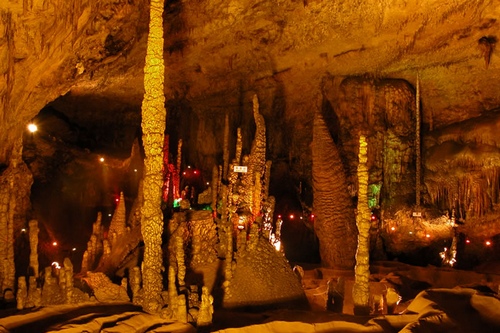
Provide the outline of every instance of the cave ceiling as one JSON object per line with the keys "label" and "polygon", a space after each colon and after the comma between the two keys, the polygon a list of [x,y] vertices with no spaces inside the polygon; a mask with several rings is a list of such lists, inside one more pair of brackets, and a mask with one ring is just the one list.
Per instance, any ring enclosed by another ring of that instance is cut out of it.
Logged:
{"label": "cave ceiling", "polygon": [[[487,113],[500,106],[500,58],[495,45],[499,28],[500,0],[471,0],[439,1],[395,0],[373,1],[269,0],[259,1],[173,0],[165,4],[165,93],[168,101],[180,101],[199,113],[218,115],[228,112],[237,113],[242,107],[251,108],[251,94],[258,93],[262,112],[268,124],[285,121],[298,132],[309,124],[321,93],[324,77],[341,78],[353,76],[403,79],[415,86],[418,72],[424,124],[433,129]],[[111,124],[119,118],[137,122],[143,91],[143,72],[148,26],[148,0],[30,0],[6,0],[0,4],[0,139],[0,164],[7,164],[13,144],[24,130],[27,123],[49,104],[77,122]],[[297,141],[309,134],[294,134]],[[275,115],[277,103],[281,105],[279,115]]]}

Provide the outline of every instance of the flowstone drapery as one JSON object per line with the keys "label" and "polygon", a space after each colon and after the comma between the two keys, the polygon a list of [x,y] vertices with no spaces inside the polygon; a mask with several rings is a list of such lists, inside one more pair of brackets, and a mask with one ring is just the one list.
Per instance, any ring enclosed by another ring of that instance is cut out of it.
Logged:
{"label": "flowstone drapery", "polygon": [[142,104],[142,122],[143,142],[145,154],[144,169],[144,182],[143,186],[144,198],[142,210],[141,230],[144,242],[144,257],[142,265],[142,273],[144,294],[143,309],[148,312],[157,313],[161,309],[162,273],[164,269],[162,261],[162,252],[163,214],[161,210],[163,176],[162,171],[163,159],[162,152],[166,122],[166,116],[164,90],[164,68],[163,51],[164,47],[163,32],[163,16],[164,0],[151,0],[150,7],[150,18],[144,79],[145,94]]}

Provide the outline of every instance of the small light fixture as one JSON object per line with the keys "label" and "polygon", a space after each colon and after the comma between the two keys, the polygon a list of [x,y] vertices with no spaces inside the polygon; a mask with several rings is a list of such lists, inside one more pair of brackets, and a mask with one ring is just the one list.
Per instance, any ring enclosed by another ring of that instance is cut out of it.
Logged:
{"label": "small light fixture", "polygon": [[108,213],[108,217],[111,217],[112,216],[111,212],[109,215]]}
{"label": "small light fixture", "polygon": [[394,231],[397,229],[393,226],[392,228],[391,226],[391,230]]}
{"label": "small light fixture", "polygon": [[101,163],[105,161],[104,157],[100,157],[99,160]]}
{"label": "small light fixture", "polygon": [[25,227],[24,229],[23,227],[21,230],[22,233],[25,233],[26,231]]}
{"label": "small light fixture", "polygon": [[470,240],[468,239],[467,238],[465,242],[467,243],[465,244],[470,244]]}
{"label": "small light fixture", "polygon": [[57,246],[58,244],[55,240],[52,244],[53,246]]}
{"label": "small light fixture", "polygon": [[294,215],[292,214],[290,214],[289,218],[292,219],[294,219]]}
{"label": "small light fixture", "polygon": [[206,185],[210,185],[210,183],[208,182],[206,182]]}
{"label": "small light fixture", "polygon": [[139,170],[135,169],[134,168],[134,172],[137,172]]}
{"label": "small light fixture", "polygon": [[72,247],[72,251],[75,252],[76,250],[75,246],[73,249]]}
{"label": "small light fixture", "polygon": [[411,231],[408,233],[411,235],[414,233]]}
{"label": "small light fixture", "polygon": [[28,130],[32,133],[36,132],[38,129],[37,125],[33,123],[31,123],[27,125]]}
{"label": "small light fixture", "polygon": [[426,238],[430,238],[430,234],[426,234]]}
{"label": "small light fixture", "polygon": [[486,246],[490,246],[492,244],[491,241],[488,240],[485,242]]}

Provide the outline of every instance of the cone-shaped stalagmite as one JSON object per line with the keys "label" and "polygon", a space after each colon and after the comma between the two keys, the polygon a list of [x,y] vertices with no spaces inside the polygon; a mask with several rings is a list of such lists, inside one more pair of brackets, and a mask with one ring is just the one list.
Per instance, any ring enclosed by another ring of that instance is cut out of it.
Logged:
{"label": "cone-shaped stalagmite", "polygon": [[163,177],[162,172],[163,158],[162,154],[166,117],[164,90],[163,31],[163,22],[162,17],[164,6],[164,0],[150,0],[150,18],[144,79],[145,93],[142,105],[142,127],[145,156],[144,166],[145,170],[143,187],[144,199],[142,210],[141,230],[145,246],[142,270],[144,297],[143,307],[146,312],[157,312],[161,309],[162,274],[163,269],[161,248],[163,228],[163,218],[161,209]]}
{"label": "cone-shaped stalagmite", "polygon": [[358,207],[357,211],[356,222],[358,229],[358,245],[356,255],[355,280],[353,288],[353,292],[354,310],[355,314],[368,315],[370,310],[369,305],[369,279],[370,275],[369,268],[369,233],[371,221],[370,222],[371,213],[368,204],[368,197],[367,193],[368,189],[367,147],[366,139],[362,134],[359,139],[359,162],[357,171],[358,177]]}
{"label": "cone-shaped stalagmite", "polygon": [[313,128],[312,155],[312,170],[314,193],[315,229],[320,243],[320,253],[322,262],[325,266],[346,269],[352,269],[355,263],[356,239],[357,232],[356,228],[352,202],[347,189],[347,185],[342,163],[336,146],[331,137],[323,117],[316,112]]}

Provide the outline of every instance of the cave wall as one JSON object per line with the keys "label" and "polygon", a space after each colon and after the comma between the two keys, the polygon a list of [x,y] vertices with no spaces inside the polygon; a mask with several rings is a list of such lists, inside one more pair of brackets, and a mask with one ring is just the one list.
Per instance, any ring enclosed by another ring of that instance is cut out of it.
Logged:
{"label": "cave wall", "polygon": [[133,67],[143,63],[144,58],[140,56],[140,62],[126,62],[125,55],[135,52],[132,48],[147,30],[147,13],[144,9],[146,1],[124,1],[77,0],[69,2],[61,0],[37,0],[29,1],[15,0],[0,4],[0,64],[0,113],[2,121],[0,125],[0,142],[5,143],[0,146],[0,164],[8,164],[13,143],[20,137],[27,123],[47,104],[81,83],[86,89],[93,89],[107,80],[111,70],[117,73],[123,73]]}

